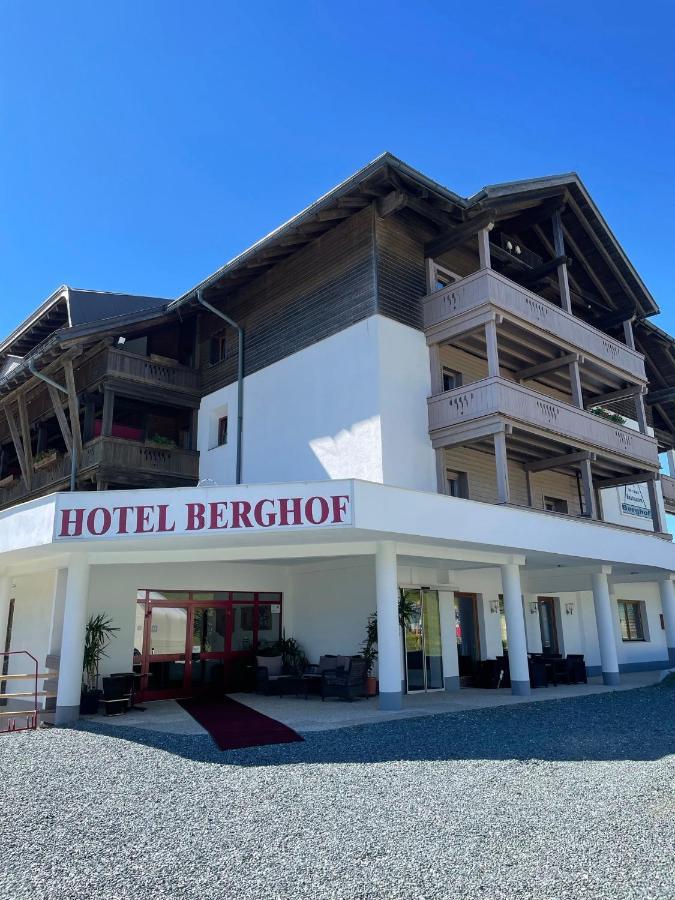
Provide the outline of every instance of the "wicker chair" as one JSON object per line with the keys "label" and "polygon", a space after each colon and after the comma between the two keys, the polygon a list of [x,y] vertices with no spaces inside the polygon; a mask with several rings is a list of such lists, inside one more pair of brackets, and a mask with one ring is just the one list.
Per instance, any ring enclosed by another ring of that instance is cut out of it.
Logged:
{"label": "wicker chair", "polygon": [[321,695],[322,701],[329,697],[337,697],[351,702],[357,697],[366,697],[366,688],[367,666],[366,662],[361,656],[350,658],[347,666],[323,672],[321,682]]}

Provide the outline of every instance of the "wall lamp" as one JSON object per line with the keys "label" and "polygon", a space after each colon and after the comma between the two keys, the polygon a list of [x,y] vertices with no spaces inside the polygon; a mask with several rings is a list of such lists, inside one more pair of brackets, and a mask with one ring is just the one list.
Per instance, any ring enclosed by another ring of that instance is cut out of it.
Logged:
{"label": "wall lamp", "polygon": [[571,601],[565,603],[565,611],[566,615],[573,615],[575,610],[575,603]]}
{"label": "wall lamp", "polygon": [[530,602],[530,613],[534,615],[538,613],[539,608],[539,604],[537,600],[535,600]]}
{"label": "wall lamp", "polygon": [[494,599],[490,601],[489,606],[491,614],[498,614],[500,610],[499,600]]}

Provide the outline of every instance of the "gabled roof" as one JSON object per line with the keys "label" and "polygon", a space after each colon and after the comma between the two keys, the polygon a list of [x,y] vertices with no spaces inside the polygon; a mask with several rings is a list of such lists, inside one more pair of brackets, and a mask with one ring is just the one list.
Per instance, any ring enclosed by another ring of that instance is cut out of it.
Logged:
{"label": "gabled roof", "polygon": [[63,284],[51,295],[0,344],[0,358],[10,355],[24,357],[56,331],[80,325],[92,324],[111,317],[125,313],[136,313],[142,310],[148,310],[167,304],[168,300],[161,298],[77,289]]}
{"label": "gabled roof", "polygon": [[574,248],[569,251],[580,267],[597,268],[602,286],[600,301],[608,312],[643,317],[657,314],[658,306],[591,198],[579,176],[575,172],[485,186],[472,196],[463,197],[425,175],[390,153],[385,152],[297,214],[238,255],[169,305],[169,310],[193,301],[198,290],[208,292],[208,299],[221,299],[232,290],[289,256],[348,216],[376,200],[380,202],[398,192],[410,193],[410,208],[427,218],[438,231],[451,228],[492,207],[516,216],[523,211],[556,198],[566,202],[564,224]]}

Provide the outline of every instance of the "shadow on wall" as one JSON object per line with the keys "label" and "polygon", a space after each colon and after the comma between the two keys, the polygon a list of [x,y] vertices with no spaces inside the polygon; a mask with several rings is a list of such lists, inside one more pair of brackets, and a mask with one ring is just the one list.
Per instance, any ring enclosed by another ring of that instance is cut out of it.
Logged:
{"label": "shadow on wall", "polygon": [[372,481],[382,480],[382,454],[380,416],[375,416],[355,423],[348,429],[342,429],[333,436],[323,436],[309,441],[310,448],[330,479],[355,478]]}
{"label": "shadow on wall", "polygon": [[207,735],[175,735],[89,722],[78,725],[81,730],[102,734],[122,741],[151,747],[194,761],[212,764],[251,767],[304,764],[364,764],[397,761],[436,761],[489,759],[497,761],[554,761],[558,762],[627,760],[640,761],[656,760],[675,752],[675,728],[673,724],[673,705],[675,701],[675,676],[658,685],[645,688],[570,699],[432,716],[305,734],[305,742],[221,752]]}

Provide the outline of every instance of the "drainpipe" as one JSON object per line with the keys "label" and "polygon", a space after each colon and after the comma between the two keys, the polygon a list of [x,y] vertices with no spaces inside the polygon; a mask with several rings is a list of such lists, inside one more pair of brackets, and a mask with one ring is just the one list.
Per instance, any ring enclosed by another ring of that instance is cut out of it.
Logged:
{"label": "drainpipe", "polygon": [[[41,373],[36,370],[33,362],[29,360],[28,368],[32,375],[63,393],[68,394],[68,390],[49,377]],[[76,447],[74,439],[71,436],[71,461],[70,484],[70,491],[76,491],[76,478],[78,461]]]}
{"label": "drainpipe", "polygon": [[203,299],[202,289],[196,291],[196,298],[199,303],[210,312],[238,331],[238,358],[237,389],[238,405],[236,451],[236,484],[241,484],[242,464],[243,405],[244,356],[244,329],[238,323]]}

